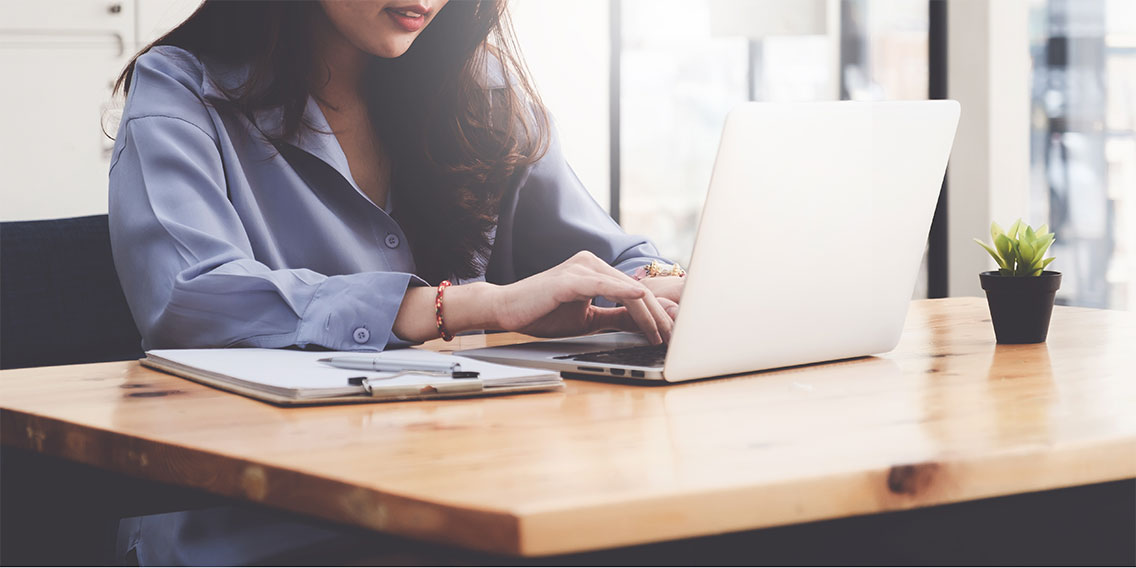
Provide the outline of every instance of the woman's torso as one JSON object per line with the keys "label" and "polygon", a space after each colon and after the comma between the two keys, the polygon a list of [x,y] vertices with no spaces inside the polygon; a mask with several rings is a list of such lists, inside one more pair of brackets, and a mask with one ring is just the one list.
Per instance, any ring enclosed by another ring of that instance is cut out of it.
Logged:
{"label": "woman's torso", "polygon": [[[309,98],[300,132],[273,143],[269,138],[280,135],[281,109],[260,110],[251,118],[227,109],[224,89],[232,90],[240,86],[243,69],[215,69],[177,47],[161,46],[152,49],[152,65],[174,65],[191,80],[200,79],[199,89],[210,124],[197,126],[211,128],[223,166],[227,197],[242,224],[255,259],[271,269],[306,268],[327,276],[375,271],[415,272],[415,264],[405,233],[391,215],[392,202],[389,198],[381,207],[372,202],[354,181],[346,156],[316,101]],[[149,112],[146,103],[129,106],[123,121],[131,120],[131,111],[140,114]]]}

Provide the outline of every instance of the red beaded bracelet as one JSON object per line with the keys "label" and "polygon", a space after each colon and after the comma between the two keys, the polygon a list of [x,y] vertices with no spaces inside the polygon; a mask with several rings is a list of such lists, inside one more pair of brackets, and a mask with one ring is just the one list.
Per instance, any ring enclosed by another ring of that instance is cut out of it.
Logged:
{"label": "red beaded bracelet", "polygon": [[445,289],[453,284],[448,280],[444,280],[437,286],[437,293],[435,303],[436,324],[440,337],[446,342],[453,340],[454,336],[447,331],[445,325],[443,315],[443,297]]}

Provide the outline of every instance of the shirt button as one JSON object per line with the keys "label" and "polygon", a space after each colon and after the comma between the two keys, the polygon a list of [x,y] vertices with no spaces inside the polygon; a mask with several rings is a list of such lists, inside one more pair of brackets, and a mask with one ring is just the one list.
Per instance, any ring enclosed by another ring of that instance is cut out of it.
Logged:
{"label": "shirt button", "polygon": [[369,330],[363,327],[359,327],[354,330],[353,334],[353,338],[355,342],[359,344],[363,344],[367,342],[370,338]]}
{"label": "shirt button", "polygon": [[393,249],[398,247],[400,243],[400,239],[397,235],[393,233],[389,233],[385,238],[385,243],[387,247]]}

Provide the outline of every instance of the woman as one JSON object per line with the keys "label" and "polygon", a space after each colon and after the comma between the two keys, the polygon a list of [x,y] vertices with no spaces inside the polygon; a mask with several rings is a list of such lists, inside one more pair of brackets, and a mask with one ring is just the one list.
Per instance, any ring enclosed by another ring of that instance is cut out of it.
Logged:
{"label": "woman", "polygon": [[[649,242],[625,235],[591,200],[567,166],[527,80],[509,51],[498,4],[490,1],[418,4],[376,1],[279,4],[211,2],[138,58],[121,77],[128,95],[110,173],[112,236],[117,266],[146,347],[233,346],[285,347],[290,345],[373,350],[438,337],[432,285],[451,277],[461,284],[443,292],[446,333],[491,328],[564,336],[607,328],[641,330],[656,344],[667,338],[681,280],[635,282],[624,275],[658,256]],[[603,310],[588,304],[597,295],[625,305]],[[495,49],[487,47],[490,35],[500,38]]]}
{"label": "woman", "polygon": [[[115,262],[145,348],[236,347],[293,347],[376,351],[471,330],[505,329],[543,336],[575,335],[607,329],[642,331],[653,344],[668,340],[683,281],[677,276],[635,279],[628,275],[660,258],[651,243],[625,234],[588,195],[567,164],[538,99],[514,53],[502,0],[381,0],[302,2],[207,2],[195,14],[136,58],[119,79],[127,100],[117,136],[110,173],[110,223]],[[152,517],[124,525],[120,550],[134,549],[142,562],[245,563],[287,550],[268,547],[255,534],[271,534],[271,542],[301,545],[316,531],[241,510],[226,509]],[[241,529],[276,522],[272,531]],[[620,306],[599,307],[601,297]]]}

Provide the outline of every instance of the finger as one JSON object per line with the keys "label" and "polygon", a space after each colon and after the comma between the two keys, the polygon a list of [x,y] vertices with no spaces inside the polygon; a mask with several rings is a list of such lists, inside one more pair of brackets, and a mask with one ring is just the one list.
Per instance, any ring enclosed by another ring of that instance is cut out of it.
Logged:
{"label": "finger", "polygon": [[[639,327],[650,339],[652,328],[659,336],[660,341],[669,342],[673,329],[673,317],[667,311],[667,305],[677,309],[677,304],[667,299],[654,297],[649,288],[635,283],[635,297],[609,297],[609,299],[623,302],[626,305],[632,307],[628,317],[636,322],[646,322],[648,318],[654,322],[654,326],[645,326],[641,323]],[[627,285],[610,276],[611,281],[606,283],[617,288]],[[640,305],[646,309],[646,315],[632,303],[636,300],[640,300]]]}
{"label": "finger", "polygon": [[625,307],[608,308],[593,307],[590,310],[586,328],[588,333],[609,330],[627,331],[634,332],[639,331],[639,327],[631,317],[628,311]]}
{"label": "finger", "polygon": [[673,320],[666,312],[649,288],[638,282],[626,274],[616,269],[594,255],[580,255],[582,266],[590,267],[601,273],[606,274],[626,282],[634,282],[645,290],[641,300],[629,301],[623,301],[632,316],[652,344],[669,341],[673,325]]}
{"label": "finger", "polygon": [[654,296],[655,295],[648,288],[642,300],[650,311],[651,315],[655,321],[661,337],[662,341],[669,343],[673,329],[673,320],[666,312],[659,299]]}
{"label": "finger", "polygon": [[598,271],[612,276],[618,278],[623,281],[630,282],[639,282],[627,274],[613,267],[605,261],[594,255],[587,255],[581,257],[584,265]]}
{"label": "finger", "polygon": [[635,322],[639,331],[643,332],[649,343],[656,345],[663,342],[663,338],[660,332],[658,323],[655,317],[646,303],[646,298],[624,302],[624,306],[631,317]]}
{"label": "finger", "polygon": [[578,275],[573,276],[571,284],[575,299],[582,300],[590,300],[598,296],[604,297],[617,302],[624,302],[642,298],[648,292],[644,287],[633,281],[627,282],[607,274],[593,271],[586,271]]}
{"label": "finger", "polygon": [[652,343],[659,343],[653,339],[656,334],[661,342],[669,342],[673,326],[673,319],[666,312],[649,288],[599,259],[594,257],[588,257],[588,263],[598,271],[627,282],[634,282],[644,289],[644,294],[638,305],[627,301],[623,302],[629,309],[632,316]]}
{"label": "finger", "polygon": [[660,304],[664,309],[664,310],[671,318],[673,320],[677,318],[679,307],[678,303],[666,298],[659,297],[658,300]]}

